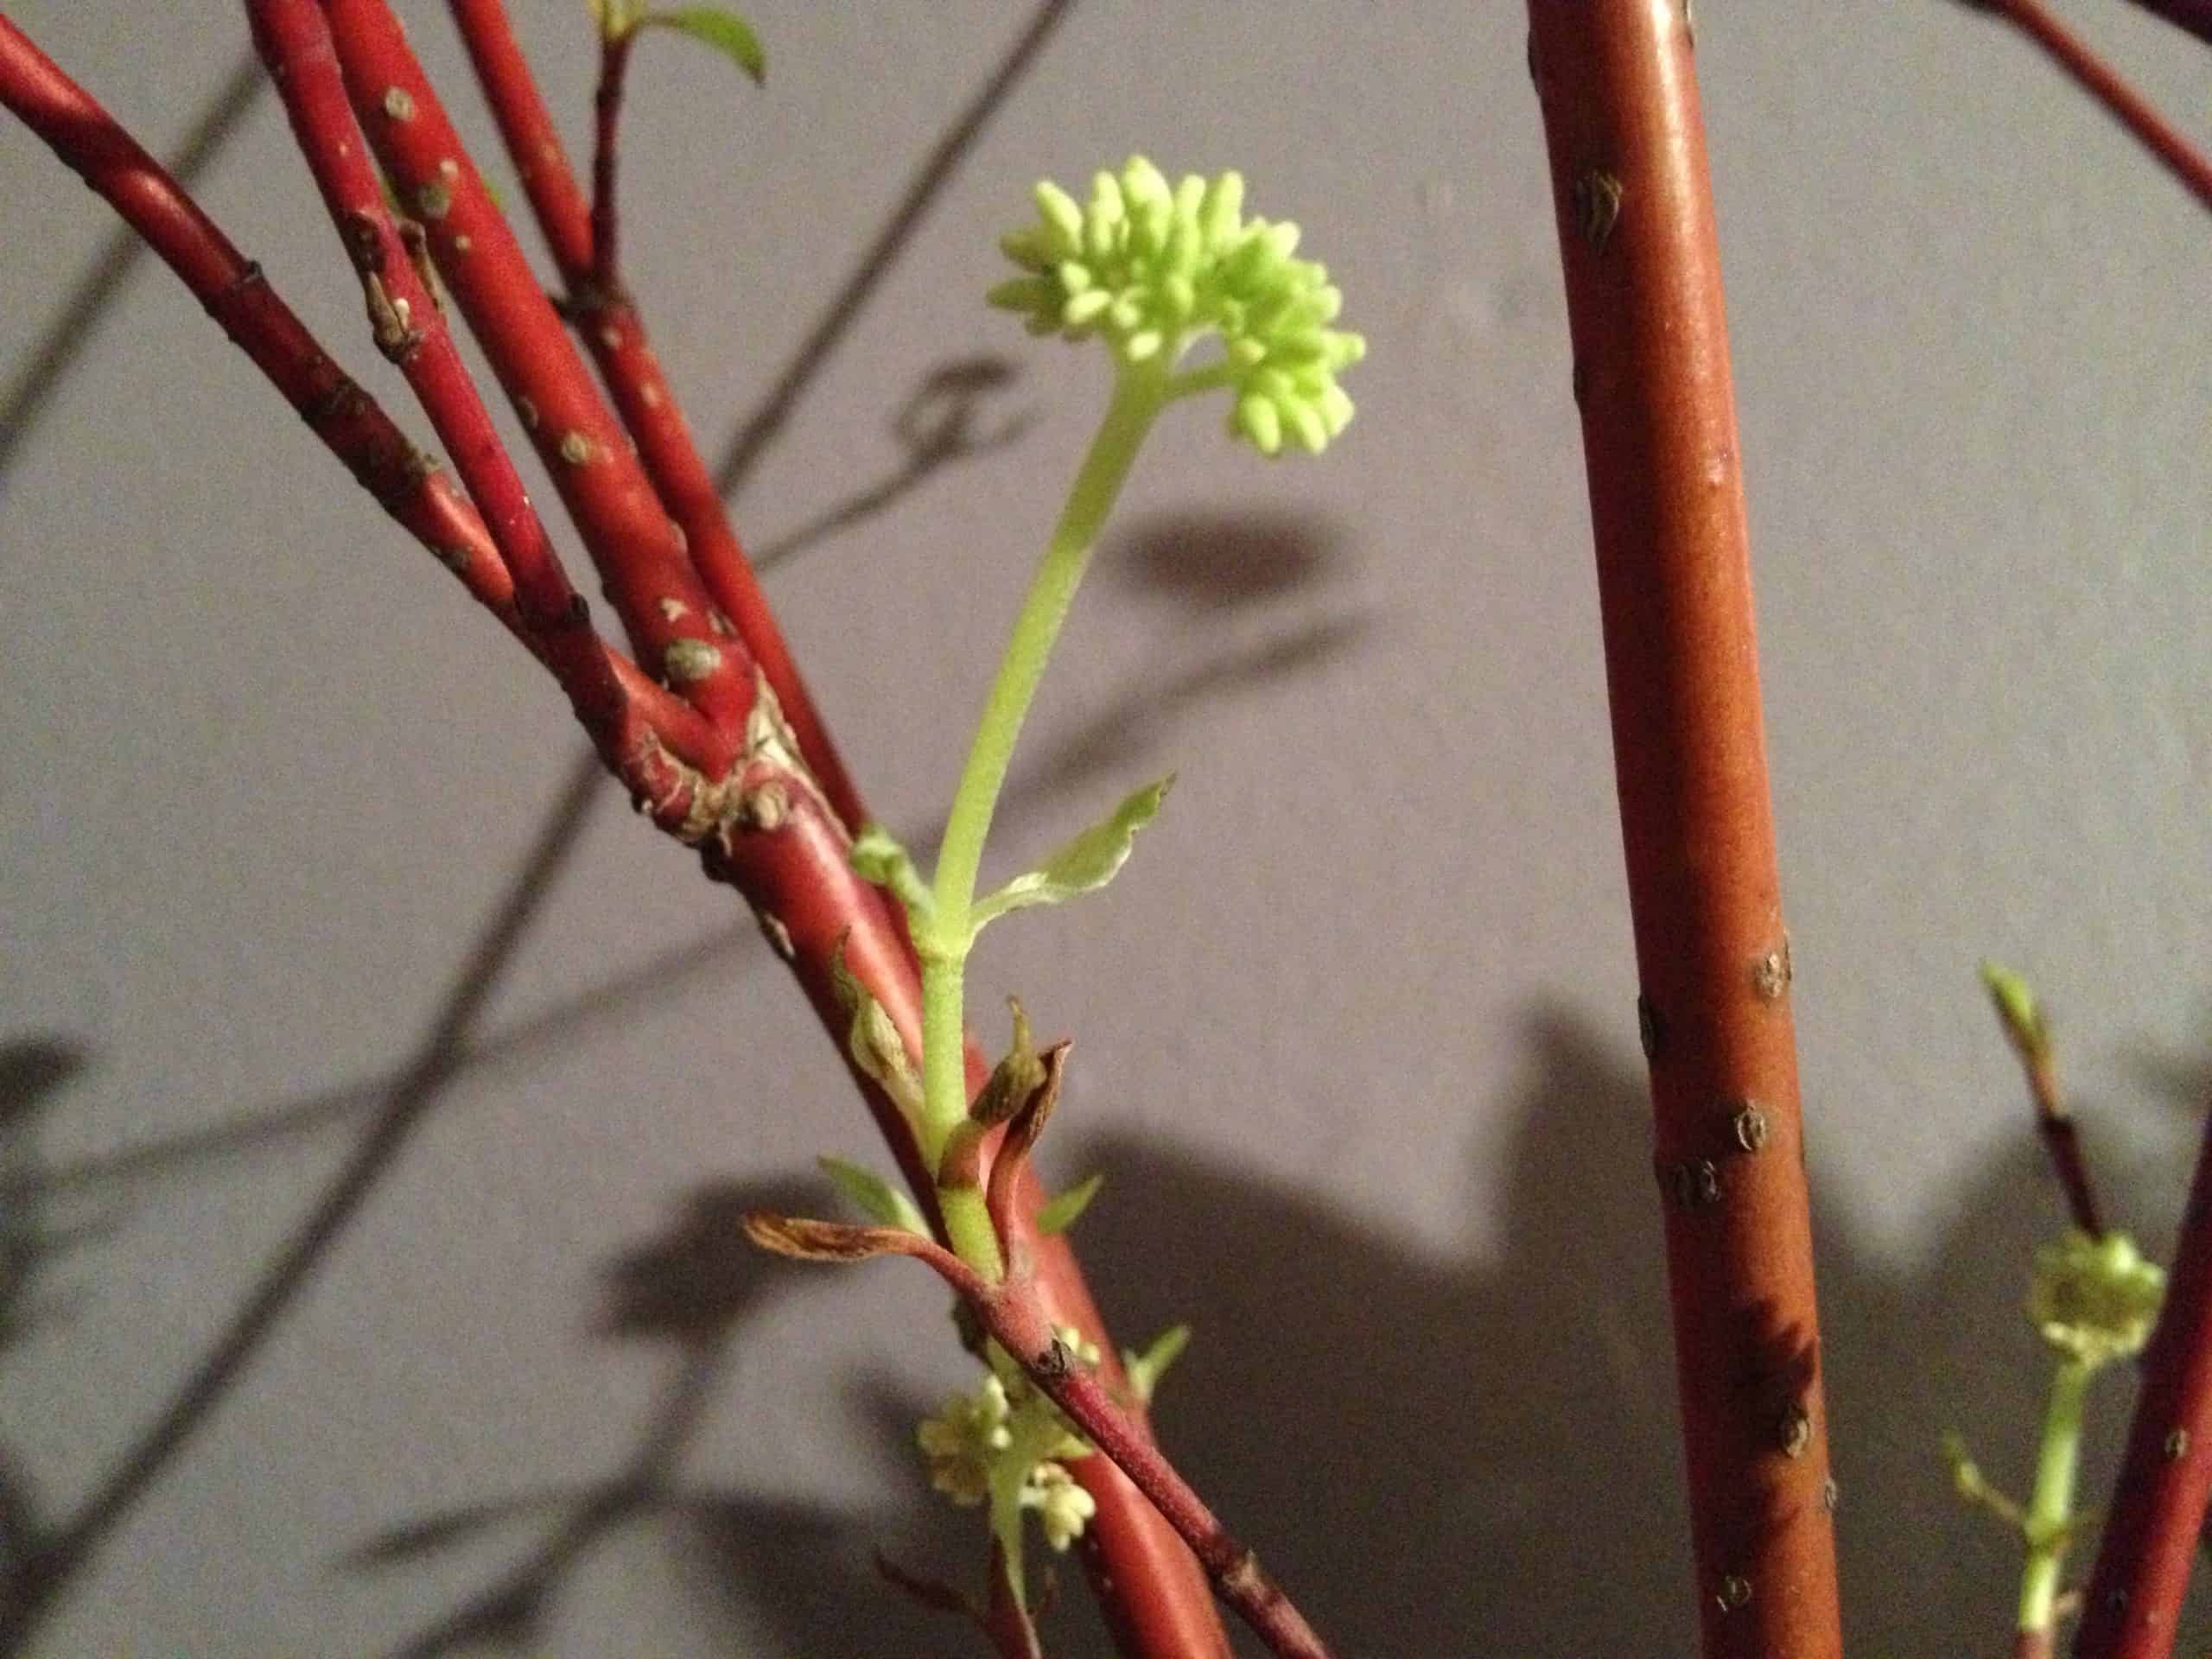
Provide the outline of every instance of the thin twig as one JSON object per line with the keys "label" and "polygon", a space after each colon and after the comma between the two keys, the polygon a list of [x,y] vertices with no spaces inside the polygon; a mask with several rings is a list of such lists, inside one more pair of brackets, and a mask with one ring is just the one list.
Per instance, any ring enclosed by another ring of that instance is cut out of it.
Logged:
{"label": "thin twig", "polygon": [[1096,1369],[1077,1363],[1058,1334],[1033,1277],[1016,1261],[1004,1277],[990,1281],[934,1240],[899,1228],[852,1226],[755,1211],[744,1219],[747,1234],[763,1249],[802,1260],[848,1263],[887,1254],[912,1256],[936,1271],[991,1337],[1095,1446],[1134,1483],[1192,1549],[1217,1592],[1279,1659],[1331,1659],[1331,1651],[1279,1584],[1262,1567],[1255,1553],[1224,1526],[1160,1451],[1144,1426],[1112,1393]]}
{"label": "thin twig", "polygon": [[2101,1237],[2106,1230],[2076,1126],[2059,1090],[2054,1048],[2043,1012],[2025,982],[1997,963],[1985,962],[1981,974],[2008,1041],[2020,1060],[2036,1114],[2037,1130],[2051,1168],[2064,1193],[2073,1225],[2094,1237]]}
{"label": "thin twig", "polygon": [[[2174,127],[2094,50],[2071,31],[2039,0],[1980,0],[1985,7],[2014,26],[2097,100],[2208,208],[2212,208],[2212,162]],[[2148,7],[2193,32],[2211,28],[2211,6],[2179,6],[2167,0]]]}
{"label": "thin twig", "polygon": [[636,35],[634,29],[602,34],[600,74],[594,97],[594,185],[590,214],[591,283],[601,304],[620,303],[624,291],[618,251],[617,172],[620,118],[626,69]]}

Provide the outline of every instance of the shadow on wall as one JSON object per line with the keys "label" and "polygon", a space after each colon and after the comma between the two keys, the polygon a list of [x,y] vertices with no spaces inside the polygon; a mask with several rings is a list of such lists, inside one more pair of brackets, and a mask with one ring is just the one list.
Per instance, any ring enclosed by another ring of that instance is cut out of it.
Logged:
{"label": "shadow on wall", "polygon": [[[1498,1262],[1446,1264],[1385,1245],[1317,1199],[1255,1186],[1230,1170],[1138,1142],[1108,1139],[1068,1167],[1108,1173],[1080,1241],[1115,1327],[1129,1342],[1182,1318],[1197,1336],[1160,1399],[1161,1432],[1196,1480],[1348,1653],[1681,1655],[1696,1648],[1661,1249],[1641,1062],[1571,1018],[1547,1011],[1529,1021],[1529,1084],[1516,1104]],[[2018,1310],[2032,1252],[2065,1222],[2023,1109],[2022,1132],[1963,1194],[1929,1274],[1897,1274],[1851,1237],[1816,1192],[1829,1409],[1835,1427],[1847,1635],[1859,1651],[2006,1652],[2019,1562],[2012,1540],[1953,1497],[1937,1445],[1945,1428],[1966,1429],[1993,1478],[2022,1490],[2042,1410],[2048,1362]],[[2116,1379],[2098,1395],[2088,1491],[2114,1469],[2130,1400]],[[2101,1171],[2116,1215],[2145,1215],[2140,1192]]]}
{"label": "shadow on wall", "polygon": [[1342,524],[1312,514],[1248,510],[1236,512],[1173,512],[1137,517],[1128,529],[1109,533],[1090,580],[1158,602],[1168,614],[1161,626],[1147,630],[1142,656],[1129,665],[1113,696],[1098,700],[1082,723],[1050,749],[1017,764],[1002,816],[1011,824],[1043,803],[1096,786],[1126,789],[1157,766],[1175,727],[1194,711],[1325,667],[1366,645],[1378,620],[1371,609],[1348,604],[1338,591],[1350,568],[1349,534]]}
{"label": "shadow on wall", "polygon": [[626,1465],[606,1478],[583,1485],[512,1493],[407,1521],[363,1543],[339,1564],[348,1571],[385,1572],[413,1565],[494,1529],[531,1528],[537,1541],[503,1577],[391,1650],[397,1659],[435,1659],[490,1649],[536,1652],[573,1570],[616,1533],[640,1524],[661,1525],[718,1603],[741,1583],[747,1616],[773,1621],[792,1653],[929,1652],[939,1622],[893,1600],[869,1566],[868,1547],[914,1528],[917,1516],[858,1517],[784,1498],[760,1498],[688,1487],[679,1480],[683,1457],[722,1380],[741,1324],[766,1293],[791,1282],[779,1263],[746,1243],[739,1220],[754,1207],[805,1212],[820,1202],[813,1184],[715,1185],[691,1196],[670,1230],[610,1265],[601,1332],[612,1339],[665,1344],[675,1353],[668,1380]]}
{"label": "shadow on wall", "polygon": [[[1200,1489],[1257,1545],[1345,1654],[1683,1654],[1694,1642],[1643,1071],[1631,1055],[1557,1012],[1529,1021],[1529,1080],[1516,1104],[1501,1260],[1452,1263],[1385,1243],[1325,1201],[1161,1146],[1114,1136],[1091,1142],[1071,1166],[1108,1175],[1080,1241],[1117,1330],[1134,1343],[1179,1318],[1198,1337],[1162,1392],[1161,1430]],[[1936,1447],[1944,1427],[1968,1428],[1993,1477],[2018,1478],[2040,1415],[2045,1363],[2016,1307],[2027,1261],[2063,1215],[2026,1128],[1964,1197],[1932,1274],[1893,1274],[1830,1226],[1822,1249],[1831,1411],[1838,1426],[1847,1616],[1853,1645],[1875,1652],[2003,1652],[2018,1565],[2010,1541],[1952,1497]],[[386,1564],[527,1510],[544,1510],[554,1526],[525,1568],[400,1653],[457,1652],[457,1636],[523,1637],[526,1627],[488,1623],[487,1610],[541,1609],[563,1569],[614,1522],[653,1518],[715,1602],[777,1630],[782,1653],[965,1656],[974,1638],[957,1623],[912,1606],[873,1575],[872,1551],[959,1585],[976,1577],[976,1517],[939,1508],[913,1484],[868,1514],[665,1482],[709,1376],[762,1287],[804,1270],[743,1260],[734,1218],[753,1202],[821,1209],[818,1186],[766,1193],[715,1188],[695,1200],[674,1241],[644,1250],[616,1278],[657,1287],[642,1306],[706,1307],[706,1317],[632,1316],[616,1332],[677,1338],[689,1357],[633,1463],[602,1484],[412,1522],[355,1558]],[[912,1465],[912,1427],[934,1404],[866,1381],[858,1394],[886,1448]],[[1045,1629],[1054,1659],[1104,1659],[1111,1652],[1077,1589]],[[2101,1397],[2099,1468],[2109,1469],[2127,1403],[2118,1387]],[[2107,1195],[2123,1214],[2143,1207],[2107,1173]]]}
{"label": "shadow on wall", "polygon": [[[1066,1166],[1108,1175],[1080,1240],[1116,1328],[1129,1342],[1187,1319],[1198,1338],[1162,1391],[1160,1427],[1196,1483],[1265,1554],[1345,1653],[1678,1655],[1692,1646],[1688,1567],[1642,1066],[1629,1052],[1556,1011],[1529,1019],[1526,1084],[1514,1103],[1499,1260],[1452,1262],[1386,1242],[1327,1201],[1160,1145],[1111,1136],[1078,1147]],[[683,1480],[683,1454],[761,1298],[810,1281],[807,1269],[759,1257],[741,1242],[736,1217],[759,1205],[810,1212],[830,1202],[818,1182],[704,1188],[664,1233],[608,1267],[601,1327],[609,1339],[668,1345],[671,1368],[629,1459],[598,1482],[492,1494],[455,1510],[403,1519],[334,1564],[353,1573],[400,1570],[495,1529],[535,1540],[517,1566],[391,1650],[416,1659],[476,1650],[534,1651],[574,1569],[620,1529],[655,1529],[710,1607],[778,1632],[778,1652],[959,1657],[973,1651],[970,1632],[902,1599],[874,1575],[873,1552],[957,1584],[974,1577],[976,1521],[925,1496],[919,1475],[867,1513]],[[2027,1260],[2063,1216],[2024,1115],[2021,1134],[1963,1195],[1931,1273],[1895,1274],[1830,1224],[1821,1239],[1830,1405],[1838,1435],[1847,1613],[1853,1643],[1872,1651],[2000,1652],[2017,1563],[2009,1541],[1951,1497],[1936,1446],[1944,1427],[1967,1428],[1992,1476],[2018,1485],[2040,1410],[2044,1363],[2016,1307]],[[35,1116],[82,1064],[75,1050],[34,1039],[0,1052],[7,1192],[5,1331],[21,1331],[40,1268],[68,1243],[40,1216]],[[912,1425],[935,1404],[866,1380],[855,1386],[887,1453],[913,1468]],[[16,1592],[41,1540],[29,1497],[0,1450],[0,1540]],[[1054,1659],[1103,1659],[1110,1651],[1077,1588],[1046,1629]],[[2111,1465],[2127,1406],[2124,1388],[2107,1385],[2088,1490]],[[2107,1202],[2123,1217],[2152,1215],[2140,1187],[2102,1169]],[[933,1325],[934,1290],[921,1290],[917,1318]]]}

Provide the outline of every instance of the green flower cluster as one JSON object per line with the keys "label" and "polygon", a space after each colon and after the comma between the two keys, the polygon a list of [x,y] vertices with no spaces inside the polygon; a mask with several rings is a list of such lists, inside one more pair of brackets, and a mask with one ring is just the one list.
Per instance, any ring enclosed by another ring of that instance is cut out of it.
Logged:
{"label": "green flower cluster", "polygon": [[[1090,1494],[1076,1483],[1063,1461],[1090,1455],[1092,1446],[1070,1426],[1053,1403],[1018,1375],[1010,1386],[997,1375],[988,1375],[973,1394],[954,1394],[938,1416],[922,1421],[916,1433],[932,1487],[963,1507],[981,1504],[1002,1490],[1010,1495],[1015,1517],[1022,1510],[1035,1510],[1051,1548],[1064,1552],[1080,1536],[1096,1506]],[[1076,1363],[1095,1368],[1100,1351],[1071,1326],[1055,1330]]]}
{"label": "green flower cluster", "polygon": [[2079,1230],[2070,1230],[2057,1244],[2039,1249],[2027,1305],[2028,1315],[2046,1344],[2060,1354],[2094,1369],[2113,1359],[2133,1357],[2148,1340],[2163,1299],[2166,1275],[2158,1265],[2142,1258],[2131,1237],[2113,1231],[2096,1238]]}
{"label": "green flower cluster", "polygon": [[1079,340],[1102,334],[1124,365],[1173,365],[1190,345],[1210,332],[1222,339],[1222,364],[1190,377],[1189,391],[1224,383],[1236,392],[1230,429],[1267,455],[1280,454],[1287,436],[1309,453],[1319,453],[1350,421],[1354,407],[1335,377],[1364,355],[1361,336],[1331,327],[1343,301],[1319,263],[1295,258],[1298,226],[1243,215],[1243,181],[1233,171],[1209,181],[1192,174],[1173,187],[1149,160],[1134,156],[1117,174],[1098,172],[1086,206],[1049,181],[1035,188],[1039,221],[1002,239],[1001,249],[1026,273],[990,290],[991,304],[1024,315],[1031,333]]}

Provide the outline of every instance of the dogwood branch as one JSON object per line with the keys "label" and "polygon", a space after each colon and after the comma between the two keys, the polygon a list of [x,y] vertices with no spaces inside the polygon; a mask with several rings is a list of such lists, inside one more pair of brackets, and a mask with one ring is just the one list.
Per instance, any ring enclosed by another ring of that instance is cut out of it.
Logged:
{"label": "dogwood branch", "polygon": [[1837,1659],[1841,1649],[1827,1440],[1789,983],[1760,702],[1747,532],[1713,209],[1687,10],[1670,0],[1529,0],[1530,48],[1552,174],[1596,555],[1618,802],[1649,1074],[1704,1652],[1708,1659]]}
{"label": "dogwood branch", "polygon": [[602,58],[594,198],[588,200],[569,165],[560,138],[499,0],[451,0],[452,14],[567,292],[565,299],[662,500],[684,532],[697,572],[774,690],[805,758],[849,830],[858,831],[868,815],[799,672],[645,334],[641,317],[611,247],[601,255],[599,217],[610,243],[615,218],[615,126],[624,60]]}
{"label": "dogwood branch", "polygon": [[651,738],[694,766],[711,761],[715,741],[698,715],[647,678],[627,658],[594,640],[590,653],[550,654],[519,613],[511,573],[478,513],[434,461],[408,441],[379,405],[322,349],[254,263],[249,262],[148,152],[8,19],[0,16],[0,99],[142,237],[371,496],[461,582],[465,588],[555,672],[585,721],[618,750],[635,748]]}
{"label": "dogwood branch", "polygon": [[427,249],[537,448],[640,658],[718,725],[736,731],[752,702],[753,664],[690,563],[684,533],[671,519],[480,177],[384,0],[327,0],[323,8],[353,109],[402,200],[419,221]]}

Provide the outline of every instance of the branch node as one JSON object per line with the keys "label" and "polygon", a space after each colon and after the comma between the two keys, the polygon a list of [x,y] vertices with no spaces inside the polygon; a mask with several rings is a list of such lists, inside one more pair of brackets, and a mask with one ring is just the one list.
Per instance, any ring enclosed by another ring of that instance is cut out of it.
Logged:
{"label": "branch node", "polygon": [[1752,982],[1756,993],[1763,1001],[1772,1001],[1780,1000],[1791,984],[1793,971],[1786,935],[1783,947],[1760,956],[1753,968]]}
{"label": "branch node", "polygon": [[1745,1101],[1731,1119],[1732,1130],[1737,1145],[1746,1154],[1756,1154],[1766,1145],[1770,1133],[1770,1122],[1764,1110],[1754,1102]]}
{"label": "branch node", "polygon": [[1717,1165],[1710,1159],[1694,1159],[1658,1166],[1657,1173],[1663,1195],[1670,1198],[1677,1208],[1692,1212],[1717,1205],[1722,1197]]}
{"label": "branch node", "polygon": [[1575,180],[1571,191],[1571,204],[1577,229],[1594,251],[1602,252],[1611,238],[1621,211],[1624,185],[1618,176],[1603,169],[1590,168]]}
{"label": "branch node", "polygon": [[1802,1458],[1809,1448],[1812,1438],[1812,1420],[1809,1413],[1801,1402],[1792,1402],[1784,1414],[1781,1428],[1781,1446],[1785,1457],[1794,1459]]}

